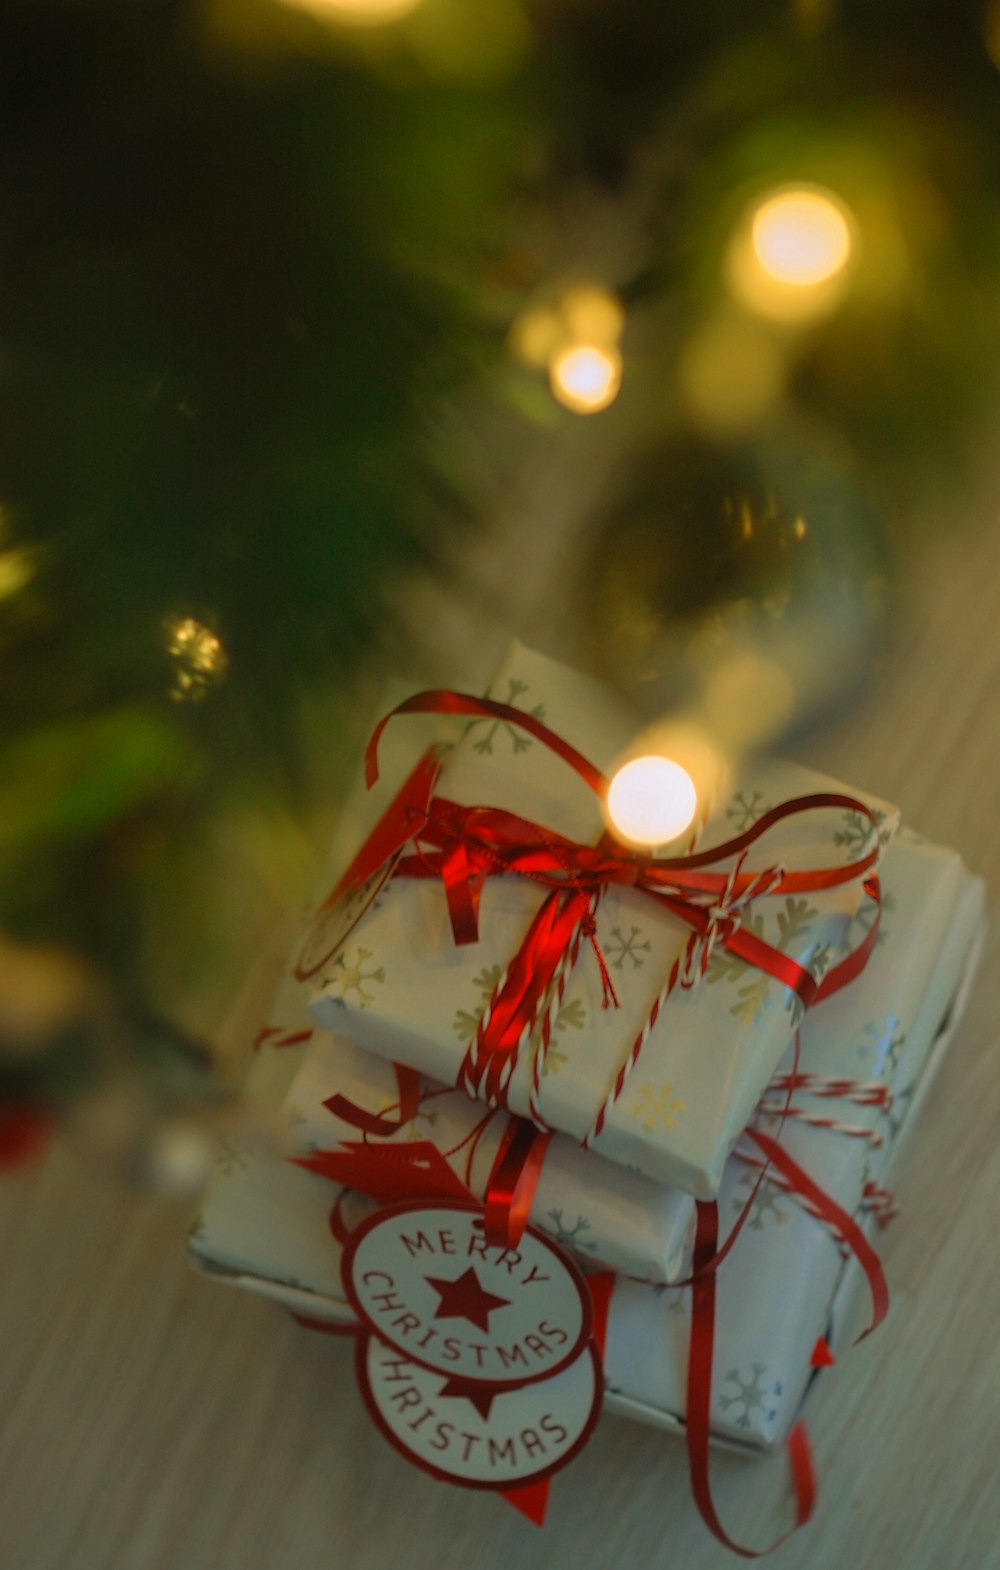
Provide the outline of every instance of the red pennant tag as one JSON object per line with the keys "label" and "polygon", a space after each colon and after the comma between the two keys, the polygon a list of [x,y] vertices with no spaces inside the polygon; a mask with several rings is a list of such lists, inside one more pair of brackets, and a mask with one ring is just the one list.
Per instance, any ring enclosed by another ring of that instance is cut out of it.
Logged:
{"label": "red pennant tag", "polygon": [[342,1146],[307,1157],[291,1158],[293,1163],[352,1189],[358,1190],[384,1203],[398,1201],[408,1195],[423,1199],[451,1199],[467,1203],[471,1196],[438,1149],[429,1141],[414,1141],[398,1146],[374,1145],[361,1141],[345,1141]]}

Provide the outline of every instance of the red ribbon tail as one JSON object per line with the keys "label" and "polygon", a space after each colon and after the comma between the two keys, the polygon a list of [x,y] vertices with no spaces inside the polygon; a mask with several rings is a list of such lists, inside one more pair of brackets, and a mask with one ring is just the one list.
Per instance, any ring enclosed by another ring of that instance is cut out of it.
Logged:
{"label": "red ribbon tail", "polygon": [[420,1104],[420,1076],[412,1069],[398,1063],[394,1065],[399,1095],[397,1110],[393,1115],[371,1113],[338,1093],[328,1098],[322,1104],[342,1121],[374,1137],[383,1138],[391,1137],[417,1116]]}
{"label": "red ribbon tail", "polygon": [[686,1400],[686,1436],[692,1492],[702,1518],[715,1537],[742,1558],[756,1558],[772,1551],[810,1518],[815,1504],[816,1486],[808,1437],[801,1421],[793,1428],[787,1443],[795,1501],[795,1523],[766,1549],[754,1550],[737,1543],[724,1530],[712,1497],[709,1470],[710,1409],[715,1327],[716,1273],[705,1268],[716,1254],[718,1234],[718,1205],[699,1201],[696,1208],[695,1277],[692,1288],[692,1312]]}

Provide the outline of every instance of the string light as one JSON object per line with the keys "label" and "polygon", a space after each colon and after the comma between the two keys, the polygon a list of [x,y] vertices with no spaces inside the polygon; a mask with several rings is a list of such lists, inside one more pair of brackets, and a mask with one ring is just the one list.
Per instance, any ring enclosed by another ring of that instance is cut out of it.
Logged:
{"label": "string light", "polygon": [[550,363],[550,381],[554,395],[565,407],[582,414],[596,413],[612,403],[620,390],[622,369],[621,355],[616,347],[605,348],[592,344],[577,344],[561,350]]}
{"label": "string light", "polygon": [[577,284],[563,290],[560,295],[531,303],[513,322],[508,337],[508,348],[516,358],[539,369],[546,368],[554,397],[567,408],[578,414],[593,414],[605,408],[616,399],[622,382],[622,359],[618,345],[626,318],[620,299],[597,284]]}
{"label": "string light", "polygon": [[682,765],[665,756],[647,755],[630,760],[614,774],[608,790],[607,807],[612,825],[622,837],[635,843],[649,846],[667,843],[681,834],[693,821],[698,803],[694,781]]}
{"label": "string light", "polygon": [[838,202],[819,190],[788,190],[771,198],[757,210],[752,222],[752,242],[755,253],[763,269],[778,282],[795,287],[810,287],[832,278],[846,266],[851,247],[849,226]]}
{"label": "string light", "polygon": [[763,315],[791,321],[822,317],[842,299],[855,253],[855,221],[837,194],[818,186],[781,187],[753,206],[734,237],[728,260],[730,283],[742,300]]}
{"label": "string light", "polygon": [[167,631],[167,649],[175,663],[174,683],[170,694],[174,701],[198,701],[205,696],[212,682],[221,679],[228,666],[228,657],[220,640],[211,630],[190,616],[168,624]]}

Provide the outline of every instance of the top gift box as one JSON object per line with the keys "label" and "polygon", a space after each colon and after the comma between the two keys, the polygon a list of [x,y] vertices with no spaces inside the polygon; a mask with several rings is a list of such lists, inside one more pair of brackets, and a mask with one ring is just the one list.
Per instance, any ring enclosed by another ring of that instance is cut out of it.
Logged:
{"label": "top gift box", "polygon": [[297,971],[314,989],[310,1007],[320,1024],[373,1052],[573,1137],[615,1161],[706,1199],[716,1195],[727,1156],[788,1045],[803,1013],[861,964],[866,948],[845,949],[848,925],[868,905],[872,940],[877,913],[876,861],[899,821],[895,810],[794,764],[756,763],[723,801],[703,804],[701,830],[657,857],[622,846],[608,836],[599,771],[621,759],[636,727],[597,683],[514,644],[491,682],[490,697],[530,717],[527,729],[511,713],[474,715],[416,769],[307,931]]}

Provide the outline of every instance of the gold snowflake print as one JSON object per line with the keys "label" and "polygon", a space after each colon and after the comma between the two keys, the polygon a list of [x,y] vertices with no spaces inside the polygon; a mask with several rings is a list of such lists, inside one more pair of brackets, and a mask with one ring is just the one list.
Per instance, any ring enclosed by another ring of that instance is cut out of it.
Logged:
{"label": "gold snowflake print", "polygon": [[673,1086],[667,1081],[656,1086],[646,1081],[638,1090],[638,1099],[630,1104],[629,1109],[646,1132],[652,1133],[658,1126],[670,1131],[676,1127],[680,1116],[685,1110],[685,1102],[674,1094]]}

